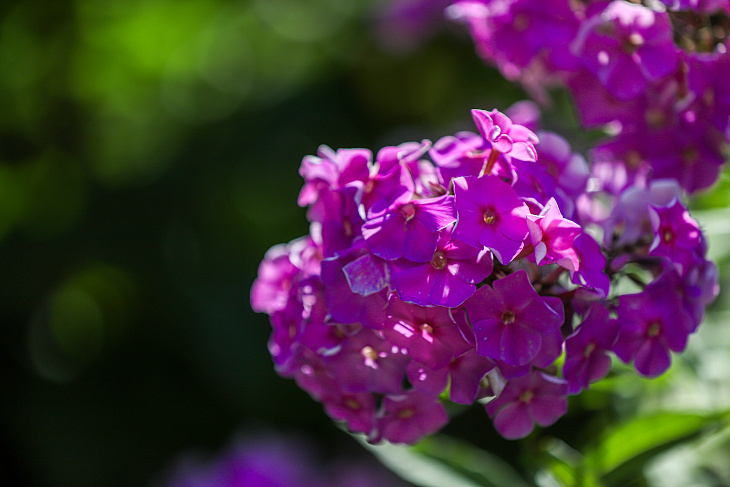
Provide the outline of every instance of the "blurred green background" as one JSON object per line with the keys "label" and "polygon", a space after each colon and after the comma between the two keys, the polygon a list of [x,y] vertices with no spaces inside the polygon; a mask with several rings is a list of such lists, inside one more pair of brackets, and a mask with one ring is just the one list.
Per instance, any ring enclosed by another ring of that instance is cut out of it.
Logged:
{"label": "blurred green background", "polygon": [[[251,312],[248,294],[261,258],[269,247],[308,232],[304,211],[295,204],[302,182],[297,173],[302,156],[315,153],[319,145],[372,148],[472,129],[469,108],[503,109],[526,95],[479,61],[464,30],[439,19],[424,30],[432,33],[405,47],[397,41],[404,31],[380,22],[383,2],[360,0],[56,0],[4,0],[0,5],[0,446],[0,484],[16,486],[125,486],[151,484],[182,453],[191,449],[216,452],[237,432],[263,427],[306,434],[327,455],[361,448],[330,422],[320,407],[290,381],[276,376],[267,350],[268,318]],[[599,428],[623,413],[608,406],[624,401],[625,415],[637,411],[639,393],[653,387],[657,399],[677,384],[669,379],[650,383],[626,377],[571,403],[571,413],[549,432],[580,443],[583,426]],[[497,438],[483,411],[475,406],[455,419],[446,431],[492,451],[513,464],[520,461],[524,446]],[[546,116],[551,128],[573,136],[584,149],[566,98],[558,94],[558,103]],[[728,406],[727,379],[711,366],[719,382],[713,386]],[[715,209],[719,223],[713,227],[722,238],[726,213]],[[720,370],[730,371],[730,361],[721,348],[718,357]],[[723,206],[728,202],[707,197],[705,208]],[[709,342],[730,345],[726,332]],[[545,451],[545,443],[528,445]]]}
{"label": "blurred green background", "polygon": [[295,430],[319,439],[325,452],[346,448],[352,443],[296,385],[275,375],[266,345],[270,329],[267,317],[250,311],[249,290],[266,249],[309,232],[304,211],[295,204],[302,182],[297,172],[302,156],[315,153],[319,145],[371,148],[430,137],[469,127],[469,107],[491,105],[506,92],[516,100],[520,93],[497,79],[498,88],[489,85],[491,72],[476,59],[468,37],[447,32],[410,52],[392,51],[376,35],[376,4],[370,1],[308,0],[57,0],[6,0],[0,3],[0,420],[0,484],[38,486],[145,485],[187,448],[218,450],[236,431],[262,425],[285,431]]}

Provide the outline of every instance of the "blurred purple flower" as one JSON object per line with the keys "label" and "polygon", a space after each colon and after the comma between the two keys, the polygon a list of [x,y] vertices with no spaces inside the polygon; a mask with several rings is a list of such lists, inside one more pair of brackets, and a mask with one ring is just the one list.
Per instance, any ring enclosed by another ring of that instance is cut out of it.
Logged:
{"label": "blurred purple flower", "polygon": [[[338,487],[363,487],[373,485],[381,487],[405,487],[404,483],[371,458],[343,458],[324,464],[316,457],[312,442],[300,437],[269,434],[237,438],[233,444],[217,456],[210,459],[204,459],[199,455],[190,452],[182,457],[161,476],[161,480],[152,484],[157,487],[313,487],[317,486]],[[365,483],[366,478],[373,483]]]}

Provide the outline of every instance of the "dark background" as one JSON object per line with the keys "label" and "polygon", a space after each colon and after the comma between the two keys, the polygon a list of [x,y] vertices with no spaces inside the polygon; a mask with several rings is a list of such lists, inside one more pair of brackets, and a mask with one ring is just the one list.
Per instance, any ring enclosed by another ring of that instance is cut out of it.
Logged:
{"label": "dark background", "polygon": [[[145,485],[159,476],[177,456],[190,449],[214,452],[222,448],[234,433],[262,427],[305,435],[326,455],[360,448],[330,422],[320,407],[290,381],[276,376],[266,346],[270,328],[267,317],[251,312],[248,293],[266,249],[309,232],[304,211],[295,204],[302,182],[297,172],[302,156],[315,153],[319,145],[372,148],[442,135],[471,127],[469,108],[504,108],[522,95],[479,62],[464,31],[437,19],[432,37],[404,52],[382,35],[375,3],[318,0],[56,1],[3,1],[0,11],[0,441],[4,450],[0,471],[3,485],[73,486]],[[481,428],[492,433],[485,416]]]}

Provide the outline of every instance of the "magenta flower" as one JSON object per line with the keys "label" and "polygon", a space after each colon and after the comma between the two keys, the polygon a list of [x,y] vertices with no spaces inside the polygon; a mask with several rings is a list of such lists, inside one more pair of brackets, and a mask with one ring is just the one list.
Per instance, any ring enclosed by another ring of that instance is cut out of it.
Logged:
{"label": "magenta flower", "polygon": [[455,177],[481,176],[485,174],[491,174],[510,181],[515,180],[513,162],[518,160],[532,162],[536,161],[537,157],[534,145],[538,142],[537,136],[528,128],[512,122],[509,117],[496,110],[490,112],[474,109],[471,114],[480,134],[478,135],[468,132],[462,132],[439,139],[429,153],[437,167],[441,182],[446,187]]}
{"label": "magenta flower", "polygon": [[493,287],[483,286],[466,302],[466,310],[477,340],[477,350],[480,355],[515,366],[525,365],[534,359],[542,347],[544,339],[555,332],[562,324],[559,314],[547,304],[543,298],[539,296],[531,284],[524,269],[493,282]]}
{"label": "magenta flower", "polygon": [[376,255],[386,260],[394,260],[402,257],[415,262],[427,262],[432,259],[438,238],[437,231],[452,224],[456,219],[454,212],[454,198],[448,194],[440,197],[420,200],[413,200],[403,203],[392,205],[380,213],[371,213],[362,228],[362,233],[371,252]]}
{"label": "magenta flower", "polygon": [[582,390],[588,388],[589,384],[598,381],[607,375],[611,366],[611,360],[607,353],[613,346],[616,340],[618,332],[618,322],[610,318],[608,309],[600,304],[594,303],[583,320],[574,333],[567,338],[565,344],[566,357],[563,369],[563,374],[569,385],[569,394],[576,394]]}
{"label": "magenta flower", "polygon": [[477,354],[475,350],[472,348],[464,354],[454,359],[445,367],[438,369],[433,368],[415,361],[410,362],[406,370],[408,379],[416,390],[424,394],[432,396],[439,396],[449,384],[449,399],[455,403],[468,405],[473,403],[479,396],[480,389],[486,392],[481,386],[482,380],[490,370],[494,369],[495,365],[493,361]]}
{"label": "magenta flower", "polygon": [[378,421],[378,437],[375,441],[383,439],[393,443],[400,443],[413,444],[426,435],[433,434],[444,426],[448,421],[448,414],[437,398],[426,396],[414,390],[402,394],[386,396],[383,401],[383,409]]}
{"label": "magenta flower", "polygon": [[577,270],[580,266],[577,254],[573,246],[575,238],[583,232],[579,225],[563,217],[554,199],[552,197],[539,215],[527,215],[527,223],[530,234],[530,240],[534,248],[534,257],[537,265],[557,264],[571,271]]}
{"label": "magenta flower", "polygon": [[404,259],[393,261],[390,265],[392,282],[401,300],[424,306],[435,305],[453,308],[460,305],[475,292],[477,284],[491,274],[493,267],[492,253],[485,249],[480,251],[469,245],[452,238],[450,229],[446,228],[441,231],[432,260],[423,264],[410,262]]}
{"label": "magenta flower", "polygon": [[481,178],[467,177],[454,179],[455,204],[458,220],[452,236],[478,249],[485,247],[491,250],[502,264],[509,264],[523,247],[523,241],[528,235],[526,218],[529,213],[527,206],[520,199],[512,187],[495,176],[489,175]]}
{"label": "magenta flower", "polygon": [[535,371],[528,375],[509,381],[500,395],[485,406],[487,413],[493,418],[495,429],[504,437],[508,439],[517,439],[526,437],[533,429],[535,424],[545,427],[551,425],[567,411],[567,404],[568,384],[564,381],[539,371]]}
{"label": "magenta flower", "polygon": [[451,317],[448,309],[443,307],[423,307],[403,302],[392,296],[389,304],[388,313],[389,317],[385,321],[382,332],[384,337],[393,344],[405,350],[410,357],[432,368],[437,369],[444,367],[453,359],[468,351],[472,347],[463,337],[456,323]]}
{"label": "magenta flower", "polygon": [[[534,162],[538,159],[534,145],[538,142],[538,138],[532,131],[521,125],[513,124],[509,117],[495,109],[490,112],[483,110],[473,109],[471,113],[474,121],[483,139],[491,148],[488,162],[496,160],[497,156],[504,155],[508,163],[513,159]],[[487,174],[491,174],[487,165]]]}

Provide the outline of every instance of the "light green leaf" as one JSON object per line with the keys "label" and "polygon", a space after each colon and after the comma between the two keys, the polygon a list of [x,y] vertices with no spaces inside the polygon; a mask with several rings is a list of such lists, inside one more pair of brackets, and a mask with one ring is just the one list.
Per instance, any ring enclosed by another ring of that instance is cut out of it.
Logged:
{"label": "light green leaf", "polygon": [[639,475],[643,464],[650,458],[681,442],[694,438],[706,427],[717,422],[723,416],[703,414],[670,412],[663,412],[632,420],[619,426],[606,434],[594,448],[589,451],[585,457],[586,470],[593,471],[602,476],[609,476],[613,478],[623,478],[628,475]]}
{"label": "light green leaf", "polygon": [[404,479],[421,487],[530,487],[509,464],[500,458],[465,442],[444,436],[433,436],[412,447],[388,444],[370,445],[361,440],[365,447],[371,451],[382,463]]}

